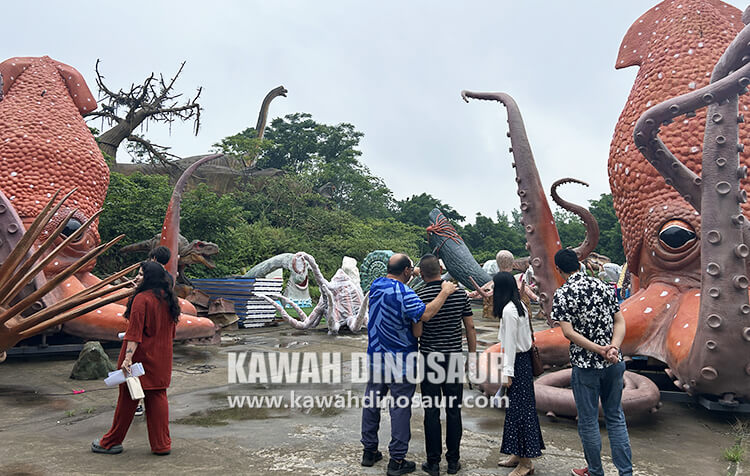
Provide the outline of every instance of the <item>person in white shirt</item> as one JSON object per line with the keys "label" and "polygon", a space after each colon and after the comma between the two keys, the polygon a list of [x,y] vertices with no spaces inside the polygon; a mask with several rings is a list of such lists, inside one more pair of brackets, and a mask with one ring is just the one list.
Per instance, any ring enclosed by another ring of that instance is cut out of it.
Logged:
{"label": "person in white shirt", "polygon": [[494,286],[493,305],[494,315],[502,320],[498,337],[502,344],[503,354],[502,375],[501,380],[502,386],[507,388],[507,394],[509,405],[506,411],[501,449],[501,453],[511,455],[506,459],[499,462],[499,466],[516,468],[509,476],[523,476],[534,473],[532,459],[542,455],[541,450],[545,449],[535,405],[531,351],[532,344],[529,311],[521,301],[516,281],[509,272],[500,272],[493,277]]}

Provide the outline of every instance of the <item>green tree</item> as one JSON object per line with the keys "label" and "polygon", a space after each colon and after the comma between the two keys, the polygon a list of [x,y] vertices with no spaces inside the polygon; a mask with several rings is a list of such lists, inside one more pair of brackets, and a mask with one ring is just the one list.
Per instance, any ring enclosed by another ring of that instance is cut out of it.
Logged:
{"label": "green tree", "polygon": [[553,216],[560,240],[563,248],[573,247],[574,248],[578,246],[583,242],[585,235],[585,227],[581,220],[574,213],[558,208],[553,212]]}
{"label": "green tree", "polygon": [[260,143],[255,137],[255,129],[249,128],[238,134],[226,138],[214,146],[227,153],[242,157],[260,154],[257,163],[259,168],[277,168],[293,174],[307,181],[314,191],[330,199],[332,206],[350,212],[359,217],[387,218],[392,216],[395,206],[392,193],[380,177],[374,176],[360,160],[362,153],[358,147],[363,134],[347,123],[332,125],[320,124],[313,120],[311,115],[306,113],[295,113],[273,120],[266,130],[264,139]]}
{"label": "green tree", "polygon": [[614,262],[621,264],[625,262],[624,252],[622,242],[622,236],[621,227],[614,210],[612,194],[602,194],[598,200],[589,200],[590,205],[589,209],[596,219],[599,225],[600,231],[600,237],[596,252],[607,256]]}
{"label": "green tree", "polygon": [[529,255],[525,248],[525,236],[513,228],[506,214],[498,212],[496,216],[496,221],[477,212],[474,224],[469,224],[457,230],[472,253],[480,264],[495,257],[497,252],[502,249],[510,250],[516,257]]}
{"label": "green tree", "polygon": [[123,246],[153,237],[161,229],[172,191],[168,177],[159,175],[146,175],[139,173],[127,176],[113,171],[110,175],[110,183],[98,226],[102,242],[106,242],[121,234],[126,234],[124,239],[98,259],[97,272],[103,275],[111,274],[126,265],[136,261],[133,255],[122,255],[117,252]]}
{"label": "green tree", "polygon": [[454,223],[465,221],[465,217],[459,214],[453,207],[426,193],[422,193],[397,202],[397,209],[396,217],[401,223],[411,224],[425,229],[429,224],[429,214],[435,207],[439,208],[447,219]]}

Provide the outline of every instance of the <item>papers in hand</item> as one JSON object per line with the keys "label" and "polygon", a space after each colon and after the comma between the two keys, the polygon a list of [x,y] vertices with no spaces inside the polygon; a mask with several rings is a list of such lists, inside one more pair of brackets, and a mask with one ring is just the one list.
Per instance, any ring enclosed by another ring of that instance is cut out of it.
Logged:
{"label": "papers in hand", "polygon": [[[104,383],[108,386],[113,386],[123,384],[126,380],[126,376],[122,369],[119,369],[112,372],[110,372],[108,377],[104,379]],[[142,363],[135,363],[131,365],[131,376],[138,377],[144,375],[145,373]]]}

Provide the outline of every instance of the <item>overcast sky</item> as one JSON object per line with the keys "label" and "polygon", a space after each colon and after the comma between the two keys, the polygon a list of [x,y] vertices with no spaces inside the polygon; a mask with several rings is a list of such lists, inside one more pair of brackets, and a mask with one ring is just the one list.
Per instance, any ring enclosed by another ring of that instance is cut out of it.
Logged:
{"label": "overcast sky", "polygon": [[[613,68],[622,37],[635,19],[659,2],[644,0],[601,1],[503,0],[480,2],[392,1],[151,1],[117,2],[15,2],[4,4],[3,57],[48,55],[81,71],[95,95],[94,66],[98,57],[109,87],[113,89],[141,81],[153,71],[169,77],[184,59],[188,62],[176,88],[189,94],[202,85],[202,129],[196,138],[190,124],[175,124],[170,135],[166,126],[151,125],[145,135],[183,157],[208,152],[216,141],[255,125],[261,100],[270,89],[283,84],[289,91],[288,98],[278,98],[271,104],[270,119],[295,112],[310,112],[316,121],[331,124],[349,122],[365,134],[361,144],[363,162],[391,188],[398,200],[424,191],[455,207],[472,222],[477,211],[493,217],[497,209],[508,212],[519,206],[505,125],[506,114],[499,104],[482,102],[463,103],[459,94],[462,89],[509,92],[516,100],[524,117],[531,144],[546,190],[555,179],[570,176],[589,182],[590,189],[570,184],[560,191],[564,198],[583,204],[609,191],[606,165],[613,129],[637,72],[635,67],[617,71]],[[123,146],[117,159],[128,160]],[[746,2],[729,1],[742,10]]]}

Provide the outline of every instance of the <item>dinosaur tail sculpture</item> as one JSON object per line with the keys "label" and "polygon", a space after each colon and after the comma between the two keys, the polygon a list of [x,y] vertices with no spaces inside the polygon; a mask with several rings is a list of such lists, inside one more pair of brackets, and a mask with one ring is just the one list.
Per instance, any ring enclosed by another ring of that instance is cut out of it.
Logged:
{"label": "dinosaur tail sculpture", "polygon": [[435,208],[429,213],[430,224],[427,228],[430,244],[433,248],[433,253],[441,259],[449,273],[463,285],[474,290],[476,286],[482,286],[491,281],[491,277],[476,261],[461,237],[439,209]]}
{"label": "dinosaur tail sculpture", "polygon": [[175,279],[177,276],[179,253],[180,217],[180,205],[185,188],[190,177],[199,167],[208,162],[224,156],[224,154],[214,154],[201,158],[195,162],[183,172],[175,185],[167,210],[161,236],[161,245],[170,249],[171,257],[165,268]]}
{"label": "dinosaur tail sculpture", "polygon": [[541,183],[519,108],[511,96],[500,92],[480,92],[462,91],[461,96],[467,103],[470,97],[474,99],[497,101],[507,108],[509,130],[507,134],[511,141],[511,150],[514,158],[513,166],[516,170],[516,180],[521,203],[522,223],[525,229],[526,238],[531,257],[530,261],[539,291],[539,298],[543,313],[551,326],[550,317],[554,290],[563,283],[562,277],[557,273],[553,264],[554,254],[562,247],[554,220]]}
{"label": "dinosaur tail sculpture", "polygon": [[[124,331],[127,327],[127,321],[122,317],[124,306],[117,304],[111,304],[93,313],[88,314],[66,323],[64,330],[68,333],[90,339],[116,340],[118,333]],[[178,248],[180,202],[190,175],[203,164],[222,156],[222,153],[204,157],[192,164],[182,175],[175,186],[166,214],[161,239],[161,244],[169,248],[172,254],[166,269],[173,277],[177,277],[177,267],[179,259],[179,246]],[[182,312],[177,327],[176,340],[190,340],[198,342],[215,337],[217,328],[210,319],[198,317],[194,305],[183,299],[179,299]],[[97,284],[98,280],[92,277],[91,279],[68,283],[64,289],[64,293],[77,293]]]}

